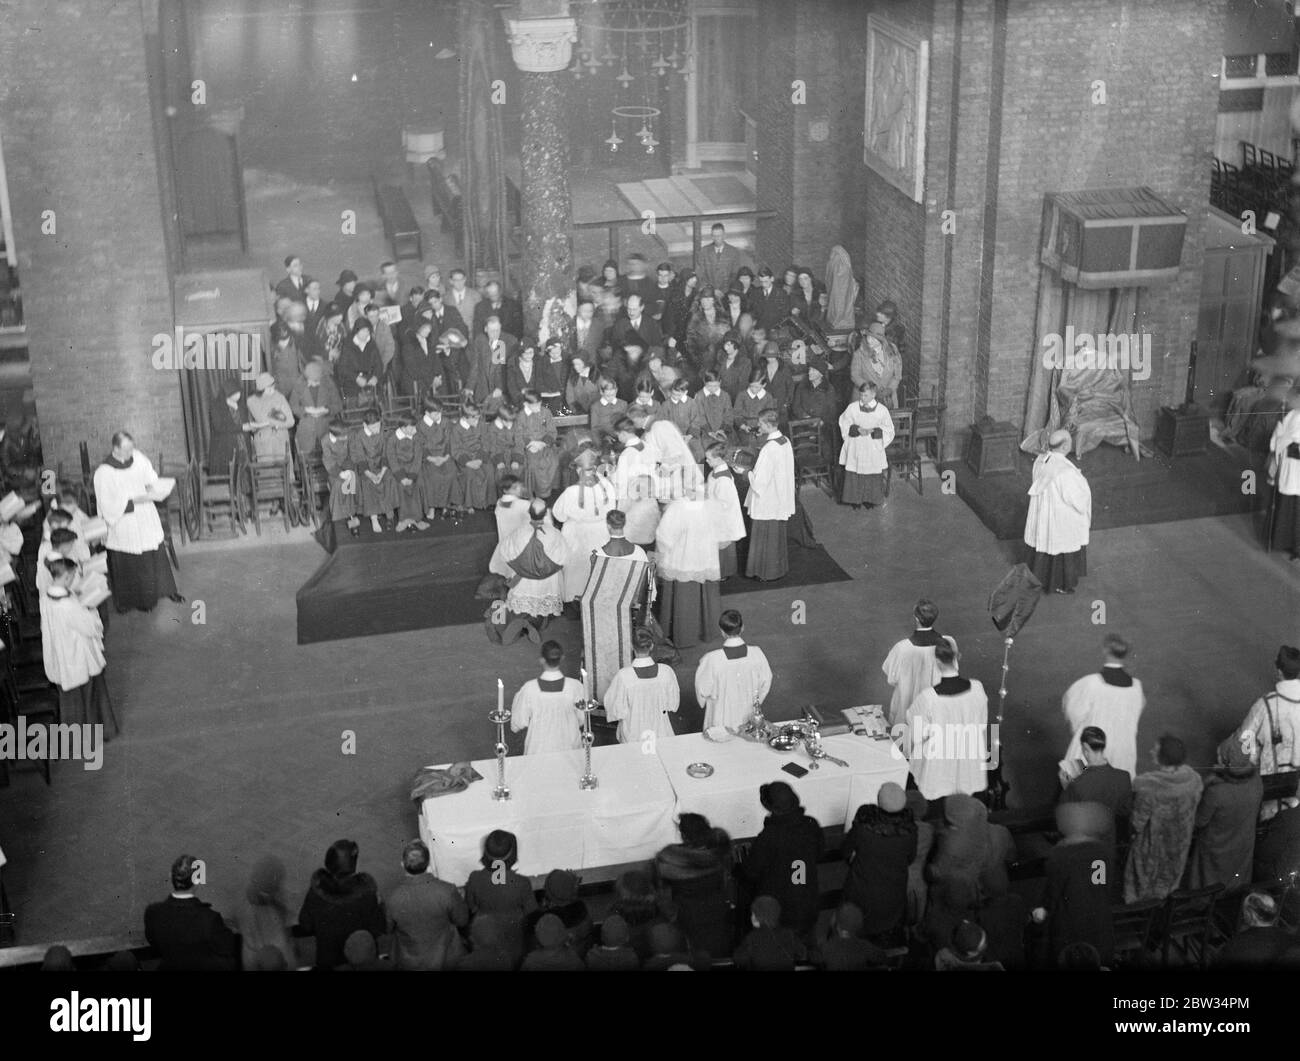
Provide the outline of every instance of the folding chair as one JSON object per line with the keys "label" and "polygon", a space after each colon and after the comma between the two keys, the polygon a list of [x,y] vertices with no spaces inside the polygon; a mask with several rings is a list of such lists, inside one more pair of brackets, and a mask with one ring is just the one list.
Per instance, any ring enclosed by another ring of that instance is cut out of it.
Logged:
{"label": "folding chair", "polygon": [[199,498],[201,533],[211,534],[217,520],[225,518],[229,523],[232,538],[245,532],[248,504],[247,498],[251,497],[252,485],[248,466],[249,460],[245,446],[237,446],[226,469],[206,469],[201,472],[198,494]]}
{"label": "folding chair", "polygon": [[1161,944],[1161,966],[1168,969],[1171,948],[1177,946],[1178,950],[1202,969],[1207,966],[1209,954],[1209,941],[1218,897],[1224,889],[1224,884],[1220,883],[1201,889],[1175,891],[1167,898],[1159,929]]}
{"label": "folding chair", "polygon": [[796,472],[796,484],[801,485],[809,481],[820,486],[833,496],[832,483],[832,466],[827,448],[822,419],[816,417],[789,421],[788,433],[793,449]]}
{"label": "folding chair", "polygon": [[258,457],[249,460],[249,474],[251,481],[251,515],[256,534],[260,537],[262,508],[266,506],[268,517],[276,504],[280,505],[283,523],[286,534],[291,528],[291,513],[293,482],[292,464],[287,439],[282,456],[274,458]]}
{"label": "folding chair", "polygon": [[894,422],[895,438],[886,449],[887,467],[885,473],[885,495],[889,496],[895,467],[899,469],[905,481],[915,477],[915,484],[918,494],[923,494],[920,465],[920,460],[915,447],[915,413],[909,409],[890,410]]}
{"label": "folding chair", "polygon": [[298,475],[298,491],[301,520],[304,524],[310,522],[315,529],[319,529],[325,519],[324,514],[329,502],[329,477],[318,451],[305,456],[295,442],[293,447]]}
{"label": "folding chair", "polygon": [[1157,917],[1164,908],[1164,900],[1152,899],[1125,905],[1115,905],[1111,907],[1114,939],[1114,960],[1116,965],[1123,964],[1125,956],[1132,954],[1146,955],[1149,951]]}

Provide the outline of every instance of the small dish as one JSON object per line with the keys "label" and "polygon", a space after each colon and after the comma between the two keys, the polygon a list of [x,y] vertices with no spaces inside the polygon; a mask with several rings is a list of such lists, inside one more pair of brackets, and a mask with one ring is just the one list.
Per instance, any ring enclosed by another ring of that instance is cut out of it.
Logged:
{"label": "small dish", "polygon": [[697,762],[686,765],[686,773],[693,778],[701,779],[710,777],[714,772],[714,766],[705,762]]}

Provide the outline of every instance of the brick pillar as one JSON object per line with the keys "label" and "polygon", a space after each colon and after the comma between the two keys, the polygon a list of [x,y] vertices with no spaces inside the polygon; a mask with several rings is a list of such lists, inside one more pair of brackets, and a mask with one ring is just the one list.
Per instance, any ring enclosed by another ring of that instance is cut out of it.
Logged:
{"label": "brick pillar", "polygon": [[93,460],[105,453],[114,430],[129,429],[145,453],[184,456],[184,437],[178,375],[152,369],[152,336],[173,331],[172,300],[149,94],[143,14],[139,2],[106,7],[95,0],[16,0],[0,21],[0,137],[3,141],[36,404],[47,464],[78,468],[78,442],[87,440]]}

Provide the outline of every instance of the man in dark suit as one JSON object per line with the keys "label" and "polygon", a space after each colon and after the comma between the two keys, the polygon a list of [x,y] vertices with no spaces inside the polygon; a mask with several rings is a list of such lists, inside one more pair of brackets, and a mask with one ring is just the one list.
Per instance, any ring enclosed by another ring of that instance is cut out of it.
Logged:
{"label": "man in dark suit", "polygon": [[485,284],[483,290],[483,299],[475,306],[474,313],[473,329],[476,336],[482,333],[488,317],[495,316],[500,319],[502,331],[517,338],[523,335],[524,326],[522,308],[519,301],[503,295],[500,282],[493,280]]}
{"label": "man in dark suit", "polygon": [[402,288],[397,265],[391,261],[385,261],[380,266],[381,274],[380,279],[374,284],[375,300],[379,306],[402,306]]}
{"label": "man in dark suit", "polygon": [[634,293],[641,295],[643,307],[649,305],[653,299],[656,285],[655,280],[648,275],[646,258],[639,253],[634,253],[628,257],[628,266],[626,274],[622,278],[624,297]]}
{"label": "man in dark suit", "polygon": [[740,250],[725,241],[725,226],[716,222],[711,229],[711,244],[701,249],[697,257],[698,265],[697,271],[701,282],[701,290],[714,291],[721,301],[743,263]]}
{"label": "man in dark suit", "polygon": [[769,334],[781,324],[789,314],[788,299],[783,289],[775,285],[773,271],[766,265],[759,270],[757,286],[751,289],[748,302],[749,311],[754,315],[756,326],[762,328]]}
{"label": "man in dark suit", "polygon": [[398,365],[398,387],[401,394],[408,395],[413,394],[421,401],[435,380],[442,375],[442,357],[435,347],[433,336],[433,322],[429,315],[420,318],[415,330],[404,334],[400,349]]}
{"label": "man in dark suit", "polygon": [[311,277],[304,277],[304,304],[306,308],[306,314],[303,324],[305,334],[309,337],[315,336],[320,322],[324,317],[325,311],[325,303],[321,295],[321,285],[318,279]]}
{"label": "man in dark suit", "polygon": [[195,858],[183,854],[173,864],[171,870],[172,893],[166,900],[148,905],[145,912],[145,932],[148,943],[161,957],[161,969],[167,971],[232,971],[236,969],[236,937],[218,913],[194,895]]}
{"label": "man in dark suit", "polygon": [[399,332],[399,344],[402,337],[414,329],[418,321],[421,309],[425,302],[425,288],[416,284],[409,289],[406,302],[401,307],[401,320],[398,326]]}
{"label": "man in dark suit", "polygon": [[587,365],[594,366],[605,336],[605,327],[603,321],[597,316],[594,302],[586,298],[580,298],[577,304],[577,315],[575,321],[573,336],[573,354],[583,356]]}
{"label": "man in dark suit", "polygon": [[303,265],[300,257],[291,253],[284,260],[286,276],[275,285],[274,291],[277,298],[288,298],[301,302],[305,300],[305,290],[306,286],[303,274]]}
{"label": "man in dark suit", "polygon": [[429,311],[434,324],[433,335],[437,338],[450,329],[455,329],[468,338],[471,331],[460,313],[453,307],[446,304],[441,291],[432,287],[426,293],[426,303],[421,312]]}
{"label": "man in dark suit", "polygon": [[469,346],[461,352],[460,377],[463,389],[472,392],[476,402],[481,405],[490,399],[501,399],[504,394],[506,366],[518,355],[519,341],[514,335],[503,332],[501,320],[493,314],[485,320],[483,334],[476,335]]}
{"label": "man in dark suit", "polygon": [[645,310],[643,297],[635,292],[628,295],[626,300],[627,314],[616,323],[613,332],[613,342],[617,345],[626,343],[629,336],[633,334],[640,336],[647,348],[662,347],[663,337],[660,325]]}

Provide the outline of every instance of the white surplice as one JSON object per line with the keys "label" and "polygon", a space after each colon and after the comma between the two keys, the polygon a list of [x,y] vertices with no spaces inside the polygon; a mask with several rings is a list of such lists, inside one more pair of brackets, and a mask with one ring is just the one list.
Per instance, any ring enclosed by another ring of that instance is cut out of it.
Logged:
{"label": "white surplice", "polygon": [[984,688],[978,680],[972,680],[969,690],[951,695],[940,695],[934,687],[923,691],[908,709],[908,745],[904,750],[909,758],[910,771],[921,794],[931,801],[959,793],[972,795],[986,789],[988,776],[983,756],[987,748],[988,702]]}
{"label": "white surplice", "polygon": [[136,451],[128,468],[118,468],[108,464],[101,464],[94,473],[95,496],[99,514],[109,526],[106,547],[117,552],[139,555],[156,550],[163,542],[162,526],[154,503],[147,501],[137,501],[132,512],[126,512],[126,507],[134,498],[144,495],[147,486],[157,482],[158,476],[147,457]]}
{"label": "white surplice", "polygon": [[719,540],[716,536],[715,509],[705,497],[672,501],[666,507],[656,529],[656,555],[659,574],[666,580],[681,582],[710,582],[720,580]]}
{"label": "white surplice", "polygon": [[563,690],[556,692],[545,692],[540,687],[538,679],[528,680],[517,692],[512,702],[511,713],[511,730],[517,733],[527,728],[524,754],[535,754],[573,750],[582,748],[582,717],[574,704],[585,696],[580,681],[565,677],[559,671],[543,671],[542,679],[563,679]]}
{"label": "white surplice", "polygon": [[601,476],[591,485],[575,484],[567,487],[554,502],[552,509],[553,518],[563,524],[562,533],[569,554],[564,573],[564,595],[566,601],[577,600],[585,587],[591,568],[591,553],[609,539],[605,516],[616,506],[616,495],[613,485]]}
{"label": "white surplice", "polygon": [[1062,704],[1072,735],[1065,756],[1066,760],[1082,759],[1080,733],[1085,726],[1096,726],[1106,734],[1106,758],[1110,765],[1136,776],[1137,756],[1137,727],[1146,702],[1140,680],[1134,678],[1131,686],[1126,687],[1108,684],[1100,674],[1094,673],[1078,679],[1065,692]]}
{"label": "white surplice", "polygon": [[[904,722],[907,710],[922,692],[934,686],[939,680],[938,664],[933,645],[916,645],[909,639],[903,639],[892,647],[882,666],[882,670],[893,691],[889,707],[888,716],[891,727]],[[953,638],[943,635],[955,650],[957,646]]]}
{"label": "white surplice", "polygon": [[1059,555],[1077,552],[1088,544],[1091,518],[1091,491],[1086,478],[1064,453],[1046,453],[1035,459],[1024,537],[1024,542],[1040,554]]}
{"label": "white surplice", "polygon": [[1287,448],[1294,443],[1300,443],[1300,408],[1289,412],[1277,425],[1270,439],[1270,451],[1268,467],[1269,479],[1275,482],[1279,493],[1292,496],[1300,495],[1300,459],[1288,458],[1286,454]]}
{"label": "white surplice", "polygon": [[754,467],[750,473],[750,490],[746,499],[746,507],[752,520],[785,521],[796,512],[795,493],[795,472],[793,446],[778,433],[769,436],[760,450]]}
{"label": "white surplice", "polygon": [[42,648],[47,678],[65,692],[86,684],[104,670],[103,627],[97,612],[84,606],[64,588],[55,586],[49,589],[43,611]]}
{"label": "white surplice", "polygon": [[[854,401],[841,414],[838,421],[843,440],[838,462],[849,472],[864,475],[882,474],[887,467],[886,448],[894,440],[895,430],[891,415],[884,405],[878,402],[869,410],[863,408],[860,401]],[[881,440],[871,437],[869,432],[878,427],[882,433]],[[855,437],[850,437],[850,429],[856,425],[861,433]]]}
{"label": "white surplice", "polygon": [[704,730],[714,726],[738,727],[753,714],[756,701],[761,704],[769,694],[772,678],[771,668],[762,650],[752,645],[746,645],[746,656],[736,659],[728,659],[724,648],[745,644],[740,638],[727,638],[723,648],[708,652],[701,659],[696,672],[695,683],[697,701],[704,709]]}
{"label": "white surplice", "polygon": [[[562,568],[544,579],[521,578],[511,587],[506,598],[507,608],[514,613],[535,616],[559,616],[563,611],[564,567],[570,557],[561,533],[550,523],[549,518],[542,524],[541,540],[545,554]],[[514,581],[516,573],[509,562],[519,556],[532,541],[536,529],[530,520],[514,532],[504,541],[497,544],[489,563],[489,571]]]}
{"label": "white surplice", "polygon": [[715,532],[719,542],[724,545],[742,540],[746,534],[742,511],[733,475],[729,471],[722,475],[711,473],[707,480],[707,493],[714,510]]}
{"label": "white surplice", "polygon": [[[646,740],[648,735],[655,739],[673,737],[674,733],[668,716],[677,711],[680,703],[680,690],[677,676],[670,666],[655,663],[651,658],[637,658],[632,665],[618,670],[607,689],[604,698],[607,720],[618,723],[618,740],[622,743],[634,743]],[[638,676],[638,671],[643,673],[651,668],[656,671],[653,677]]]}
{"label": "white surplice", "polygon": [[498,538],[498,543],[503,542],[515,531],[529,522],[529,500],[507,494],[499,499],[494,509]]}

